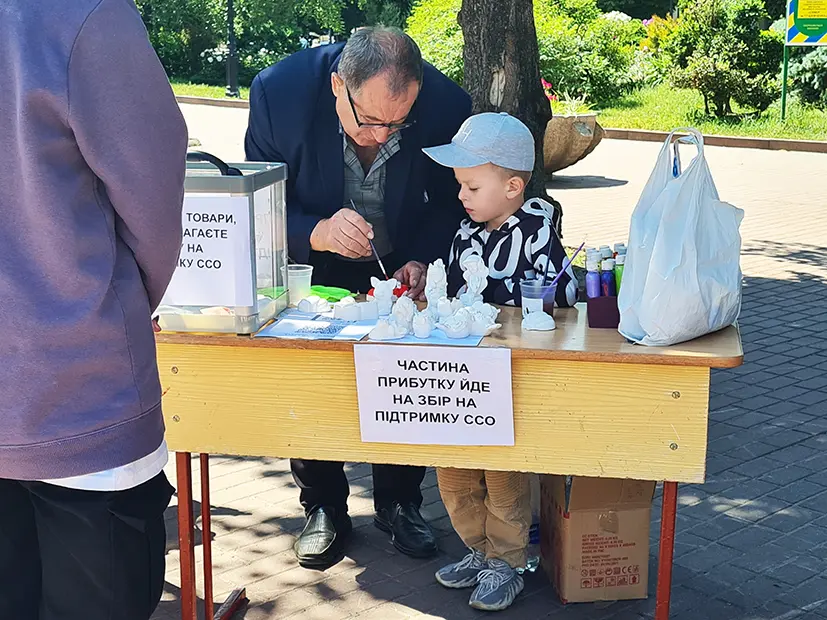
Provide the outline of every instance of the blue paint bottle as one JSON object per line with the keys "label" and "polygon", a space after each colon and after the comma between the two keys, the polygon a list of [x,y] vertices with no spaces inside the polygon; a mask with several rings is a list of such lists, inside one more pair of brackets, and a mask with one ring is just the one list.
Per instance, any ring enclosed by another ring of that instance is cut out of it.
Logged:
{"label": "blue paint bottle", "polygon": [[596,257],[591,257],[587,262],[587,272],[585,281],[587,298],[592,298],[601,297],[601,276],[599,267],[599,263]]}
{"label": "blue paint bottle", "polygon": [[601,284],[601,296],[616,296],[617,294],[616,284],[614,271],[615,265],[615,261],[612,259],[604,259],[601,264],[602,271],[600,276]]}

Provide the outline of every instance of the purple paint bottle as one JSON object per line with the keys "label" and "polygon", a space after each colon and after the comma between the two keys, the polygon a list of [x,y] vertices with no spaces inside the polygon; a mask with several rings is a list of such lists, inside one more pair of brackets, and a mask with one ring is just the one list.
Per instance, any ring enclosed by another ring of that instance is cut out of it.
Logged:
{"label": "purple paint bottle", "polygon": [[601,296],[601,277],[597,260],[587,260],[587,272],[585,281],[586,287],[586,293],[588,298],[595,298]]}
{"label": "purple paint bottle", "polygon": [[614,272],[615,262],[613,259],[604,259],[601,264],[602,272],[600,276],[601,282],[601,292],[602,296],[616,296],[617,292]]}

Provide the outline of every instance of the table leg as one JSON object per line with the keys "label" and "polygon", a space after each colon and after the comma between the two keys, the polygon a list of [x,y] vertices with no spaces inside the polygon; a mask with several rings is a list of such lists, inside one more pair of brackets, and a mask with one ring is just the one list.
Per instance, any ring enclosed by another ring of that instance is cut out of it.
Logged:
{"label": "table leg", "polygon": [[673,562],[677,504],[678,484],[674,482],[664,482],[663,489],[661,528],[659,551],[658,573],[656,603],[655,620],[668,620],[670,612]]}
{"label": "table leg", "polygon": [[203,556],[204,562],[204,603],[205,619],[213,618],[214,614],[213,582],[211,536],[211,510],[209,480],[209,455],[202,453],[200,459],[201,499],[202,533]]}
{"label": "table leg", "polygon": [[182,620],[197,620],[196,602],[195,557],[193,511],[191,453],[185,452],[176,452],[176,461],[178,505],[179,551],[180,562],[181,584],[180,592]]}

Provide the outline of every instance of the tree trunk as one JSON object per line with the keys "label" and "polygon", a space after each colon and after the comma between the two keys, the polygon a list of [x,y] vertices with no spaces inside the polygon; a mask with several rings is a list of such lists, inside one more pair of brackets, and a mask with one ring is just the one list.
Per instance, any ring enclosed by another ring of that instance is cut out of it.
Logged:
{"label": "tree trunk", "polygon": [[472,96],[474,113],[504,111],[518,118],[527,125],[535,138],[536,154],[535,170],[526,192],[526,197],[541,197],[546,199],[543,148],[546,125],[551,118],[551,108],[542,88],[539,67],[539,53],[533,13],[533,0],[463,0],[458,20],[463,32],[464,42],[464,71],[463,86]]}

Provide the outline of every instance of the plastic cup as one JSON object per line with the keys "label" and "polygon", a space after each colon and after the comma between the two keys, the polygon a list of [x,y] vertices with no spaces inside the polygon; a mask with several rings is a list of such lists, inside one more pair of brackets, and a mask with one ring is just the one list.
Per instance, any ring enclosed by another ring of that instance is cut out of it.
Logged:
{"label": "plastic cup", "polygon": [[520,286],[522,301],[522,314],[524,318],[529,312],[539,312],[543,311],[552,316],[553,316],[554,303],[556,294],[557,284],[542,284],[542,278],[530,280],[521,280]]}
{"label": "plastic cup", "polygon": [[289,306],[297,306],[300,301],[311,295],[311,286],[313,267],[309,265],[303,265],[291,264],[287,266],[289,301]]}

